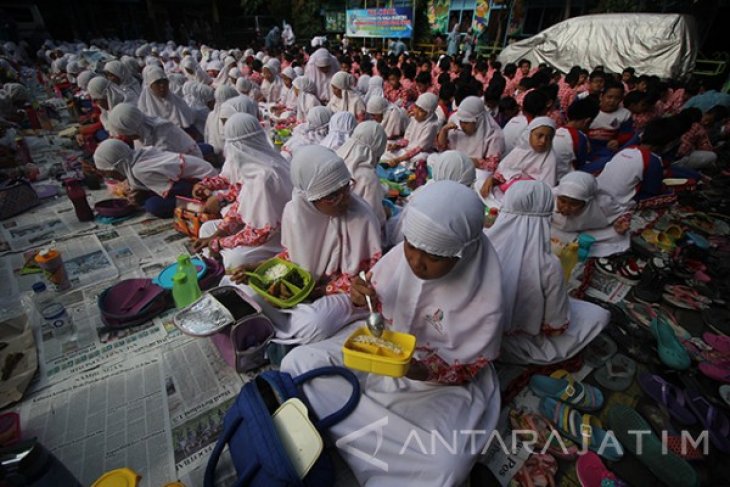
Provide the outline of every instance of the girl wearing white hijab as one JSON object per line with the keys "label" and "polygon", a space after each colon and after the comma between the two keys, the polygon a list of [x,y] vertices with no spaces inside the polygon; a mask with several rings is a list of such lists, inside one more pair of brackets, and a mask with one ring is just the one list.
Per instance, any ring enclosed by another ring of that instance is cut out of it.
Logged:
{"label": "girl wearing white hijab", "polygon": [[[285,250],[280,256],[310,271],[317,283],[314,293],[318,296],[311,304],[300,304],[291,310],[277,310],[265,305],[265,313],[275,322],[277,330],[275,341],[286,343],[310,343],[330,337],[349,321],[352,311],[348,295],[351,281],[361,271],[368,272],[381,256],[380,231],[378,221],[369,205],[351,191],[351,178],[343,160],[330,150],[319,146],[308,146],[298,150],[291,163],[291,175],[294,188],[292,199],[284,209],[282,225],[282,244]],[[245,280],[242,269],[231,277],[234,281],[241,282]],[[255,295],[249,288],[244,287],[248,294]]]}
{"label": "girl wearing white hijab", "polygon": [[350,138],[336,153],[343,158],[355,182],[353,191],[360,196],[373,207],[381,226],[385,224],[387,218],[383,204],[383,199],[385,195],[383,188],[375,171],[375,167],[379,162],[385,150],[387,139],[381,125],[373,121],[367,121],[359,124],[355,129]]}
{"label": "girl wearing white hijab", "polygon": [[299,123],[303,122],[307,119],[307,115],[312,108],[318,106],[322,106],[316,95],[316,86],[312,80],[304,75],[296,78],[293,82],[293,88],[297,97],[296,120]]}
{"label": "girl wearing white hijab", "polygon": [[185,83],[189,81],[182,73],[177,73],[173,72],[168,74],[168,78],[171,92],[177,95],[177,96],[184,97],[183,88]]}
{"label": "girl wearing white hijab", "polygon": [[607,310],[593,304],[568,298],[560,262],[552,252],[550,238],[550,220],[553,214],[553,195],[550,187],[541,181],[517,181],[506,195],[504,203],[495,223],[486,233],[498,254],[503,272],[501,281],[506,310],[505,333],[502,343],[501,360],[512,363],[529,364],[550,364],[569,359],[578,353],[599,334],[609,321],[610,316]]}
{"label": "girl wearing white hijab", "polygon": [[382,159],[392,167],[402,163],[413,165],[426,159],[429,153],[433,151],[435,146],[437,133],[441,125],[435,113],[438,103],[438,97],[431,93],[424,93],[418,97],[413,107],[413,113],[403,138],[389,145],[388,151]]}
{"label": "girl wearing white hijab", "polygon": [[325,103],[329,101],[331,96],[330,85],[332,79],[335,74],[339,72],[339,63],[334,55],[329,53],[326,48],[320,48],[311,55],[305,68],[305,76],[311,80],[314,84],[314,93],[321,103]]}
{"label": "girl wearing white hijab", "polygon": [[448,123],[442,128],[438,136],[439,147],[457,150],[469,156],[473,161],[478,171],[478,178],[482,180],[487,178],[497,165],[504,152],[504,139],[501,128],[486,110],[483,100],[479,97],[471,96],[465,98],[460,104],[456,113],[451,116]]}
{"label": "girl wearing white hijab", "polygon": [[261,99],[262,96],[259,87],[252,81],[248,78],[244,77],[240,77],[236,82],[235,87],[237,91],[241,94],[249,96],[252,100],[256,100]]}
{"label": "girl wearing white hijab", "polygon": [[457,182],[471,188],[476,180],[476,171],[470,158],[461,152],[452,150],[449,150],[444,152],[432,154],[428,157],[427,161],[432,170],[432,181],[449,180]]}
{"label": "girl wearing white hijab", "polygon": [[165,74],[163,69],[157,66],[150,66],[145,69],[144,77],[145,79],[145,87],[139,99],[137,106],[142,112],[151,117],[159,117],[168,120],[184,130],[194,125],[195,119],[194,113],[184,100],[170,91],[169,82]]}
{"label": "girl wearing white hijab", "polygon": [[187,81],[183,87],[183,94],[185,102],[190,108],[194,115],[194,125],[197,131],[201,134],[205,134],[205,127],[208,116],[215,103],[214,90],[211,86],[193,81]]}
{"label": "girl wearing white hijab", "polygon": [[371,76],[366,74],[362,74],[358,79],[357,84],[357,89],[363,98],[363,102],[364,100],[367,104],[366,96],[369,88],[369,83]]}
{"label": "girl wearing white hijab", "polygon": [[328,108],[320,106],[316,106],[309,111],[307,115],[307,121],[294,128],[292,135],[282,147],[281,152],[286,159],[290,159],[295,151],[299,148],[306,145],[318,145],[327,135],[332,114]]}
{"label": "girl wearing white hijab", "polygon": [[278,60],[273,59],[268,61],[262,70],[262,75],[264,79],[261,85],[261,93],[264,101],[269,104],[274,104],[279,102],[283,86],[283,82],[279,76],[279,65]]}
{"label": "girl wearing white hijab", "polygon": [[106,63],[104,66],[104,72],[106,76],[112,83],[112,87],[123,95],[124,103],[136,103],[139,97],[141,90],[140,83],[129,73],[127,69],[120,61],[115,60]]}
{"label": "girl wearing white hijab", "polygon": [[237,96],[238,94],[234,88],[226,85],[216,88],[214,96],[215,100],[215,106],[206,119],[204,135],[204,141],[212,146],[216,154],[221,154],[223,149],[224,139],[221,131],[222,125],[220,119],[220,113],[222,105],[226,101]]}
{"label": "girl wearing white hijab", "polygon": [[584,233],[592,236],[595,240],[590,249],[589,257],[602,257],[627,251],[630,245],[630,240],[627,234],[631,214],[623,212],[612,196],[598,188],[596,178],[590,174],[580,171],[575,171],[564,175],[559,184],[553,191],[556,202],[552,220],[552,237],[557,240],[566,244],[575,240],[579,234]]}
{"label": "girl wearing white hijab", "polygon": [[[280,96],[278,103],[280,107],[279,113],[280,113],[279,117],[288,118],[296,111],[297,101],[297,97],[293,87],[293,81],[298,77],[292,67],[286,67],[281,73],[282,86]],[[282,112],[287,113],[287,117],[283,117]]]}
{"label": "girl wearing white hijab", "polygon": [[230,77],[230,73],[232,69],[236,68],[237,64],[236,59],[232,56],[228,56],[224,59],[222,67],[219,71],[218,75],[212,82],[213,86],[217,88],[218,86],[225,85],[235,85],[235,79],[231,83]]}
{"label": "girl wearing white hijab", "polygon": [[389,102],[383,96],[373,96],[367,101],[366,108],[367,115],[370,119],[380,123],[383,127],[389,140],[400,139],[403,137],[410,120],[405,110]]}
{"label": "girl wearing white hijab", "polygon": [[197,81],[206,84],[211,84],[212,80],[192,56],[189,55],[184,57],[181,63],[182,68],[185,75],[189,80]]}
{"label": "girl wearing white hijab", "polygon": [[351,74],[340,71],[334,75],[331,81],[332,95],[327,106],[334,113],[341,111],[346,111],[352,113],[358,121],[364,120],[365,116],[365,105],[361,97],[354,88],[355,80]]}
{"label": "girl wearing white hijab", "polygon": [[126,179],[131,190],[130,200],[145,207],[148,212],[160,218],[172,218],[176,203],[176,196],[191,196],[194,183],[204,178],[216,175],[217,171],[205,160],[189,155],[164,151],[154,147],[149,147],[133,150],[123,141],[115,139],[107,139],[98,146],[94,154],[95,165],[100,171],[114,172],[116,177]]}
{"label": "girl wearing white hijab", "polygon": [[224,126],[228,119],[236,113],[246,113],[260,120],[260,115],[258,107],[255,101],[245,95],[239,95],[229,99],[222,104],[219,116],[221,122]]}
{"label": "girl wearing white hijab", "polygon": [[144,146],[153,146],[165,151],[191,155],[202,158],[202,153],[197,143],[183,130],[169,121],[158,117],[151,117],[146,115],[133,105],[122,102],[109,112],[108,123],[112,135],[121,135],[135,141],[137,148]]}
{"label": "girl wearing white hijab", "polygon": [[355,117],[350,112],[338,112],[333,114],[329,122],[328,135],[319,143],[324,147],[331,149],[334,151],[338,150],[350,137],[357,124]]}
{"label": "girl wearing white hijab", "polygon": [[282,213],[285,205],[291,199],[292,187],[287,164],[270,145],[266,135],[257,118],[245,113],[237,113],[226,123],[225,130],[227,161],[235,163],[230,166],[238,172],[237,177],[244,182],[240,190],[237,201],[232,204],[224,219],[207,222],[202,225],[195,246],[196,252],[208,247],[213,252],[220,253],[226,269],[231,270],[247,264],[260,262],[273,257],[283,250],[281,246]]}
{"label": "girl wearing white hijab", "polygon": [[383,86],[384,82],[383,77],[376,75],[371,77],[370,76],[367,86],[367,90],[364,96],[365,103],[368,103],[371,98],[376,97],[385,97]]}
{"label": "girl wearing white hijab", "polygon": [[[389,487],[462,485],[496,425],[501,407],[497,376],[491,363],[498,358],[502,331],[502,298],[499,283],[502,278],[497,255],[482,231],[484,208],[474,192],[452,181],[441,181],[424,187],[414,194],[404,226],[406,241],[390,250],[372,269],[371,285],[357,278],[352,284],[351,297],[354,306],[365,307],[365,293],[378,301],[388,329],[415,335],[417,348],[406,377],[398,378],[356,372],[362,391],[355,412],[329,430],[334,439],[351,438],[349,442],[343,441],[339,452],[353,472],[360,485]],[[296,375],[324,365],[341,365],[343,341],[363,322],[356,322],[328,340],[294,349],[284,359],[280,370]],[[319,416],[336,409],[350,397],[351,389],[342,378],[331,377],[314,380],[303,387],[314,411]],[[432,445],[436,450],[426,452],[421,443],[436,434],[448,439],[455,436],[455,431],[480,431],[478,435],[466,435],[445,447],[436,442]],[[377,434],[362,434],[352,443],[352,432],[372,430],[375,424]],[[421,441],[409,441],[415,432]]]}
{"label": "girl wearing white hijab", "polygon": [[480,194],[485,200],[487,206],[499,208],[506,192],[516,181],[525,180],[535,180],[544,182],[550,187],[554,187],[556,183],[557,160],[552,149],[552,140],[556,127],[554,121],[548,117],[536,117],[528,126],[529,139],[526,145],[515,147],[499,164],[493,176],[489,176],[481,185]]}
{"label": "girl wearing white hijab", "polygon": [[113,109],[117,104],[123,103],[124,99],[123,95],[118,91],[112,88],[112,82],[101,76],[97,76],[89,81],[87,88],[91,98],[101,110],[100,120],[105,129],[109,132],[110,128],[108,123],[109,117],[109,111]]}

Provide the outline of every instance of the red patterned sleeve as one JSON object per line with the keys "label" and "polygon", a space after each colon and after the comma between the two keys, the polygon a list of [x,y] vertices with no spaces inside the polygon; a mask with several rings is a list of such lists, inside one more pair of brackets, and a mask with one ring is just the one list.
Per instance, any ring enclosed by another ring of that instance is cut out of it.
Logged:
{"label": "red patterned sleeve", "polygon": [[479,371],[488,365],[489,361],[483,356],[478,357],[474,362],[464,364],[457,361],[451,364],[447,362],[442,358],[432,349],[428,347],[417,347],[416,351],[425,352],[423,357],[419,362],[426,367],[428,371],[427,381],[448,385],[459,385],[468,383],[475,378]]}
{"label": "red patterned sleeve", "polygon": [[210,247],[214,252],[218,252],[222,248],[233,248],[241,246],[254,247],[262,245],[268,241],[272,234],[276,229],[268,225],[266,227],[259,229],[254,228],[250,226],[246,226],[236,234],[226,237],[217,238],[211,241]]}
{"label": "red patterned sleeve", "polygon": [[325,290],[325,295],[340,294],[349,294],[352,280],[360,271],[368,273],[381,257],[382,253],[379,252],[369,259],[361,261],[357,271],[354,275],[338,272],[328,277],[328,279]]}
{"label": "red patterned sleeve", "polygon": [[410,159],[424,150],[422,148],[421,146],[417,146],[407,150],[403,157],[405,157],[408,159]]}

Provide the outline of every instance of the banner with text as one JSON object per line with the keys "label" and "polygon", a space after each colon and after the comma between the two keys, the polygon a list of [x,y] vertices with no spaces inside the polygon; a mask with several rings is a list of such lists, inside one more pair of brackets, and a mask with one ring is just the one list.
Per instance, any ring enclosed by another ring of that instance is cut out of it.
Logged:
{"label": "banner with text", "polygon": [[347,28],[346,35],[352,37],[385,38],[411,38],[413,30],[412,8],[408,7],[400,7],[396,8],[370,9],[349,9],[346,13]]}

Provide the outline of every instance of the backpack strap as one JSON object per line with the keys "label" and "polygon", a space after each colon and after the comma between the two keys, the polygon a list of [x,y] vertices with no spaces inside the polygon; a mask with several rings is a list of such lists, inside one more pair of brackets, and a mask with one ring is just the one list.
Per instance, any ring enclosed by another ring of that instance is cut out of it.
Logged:
{"label": "backpack strap", "polygon": [[[215,487],[215,471],[219,462],[221,454],[226,446],[233,436],[243,420],[236,407],[231,410],[236,414],[234,420],[227,424],[222,434],[219,438],[209,458],[204,475],[204,487]],[[239,482],[241,480],[248,482],[256,471],[252,468],[240,475],[239,480],[235,485],[245,485]]]}
{"label": "backpack strap", "polygon": [[315,378],[325,376],[340,376],[349,382],[353,389],[350,397],[343,407],[315,423],[318,430],[325,430],[338,423],[352,413],[359,402],[360,398],[360,385],[356,376],[349,370],[343,367],[335,366],[326,366],[308,371],[292,379],[298,387]]}

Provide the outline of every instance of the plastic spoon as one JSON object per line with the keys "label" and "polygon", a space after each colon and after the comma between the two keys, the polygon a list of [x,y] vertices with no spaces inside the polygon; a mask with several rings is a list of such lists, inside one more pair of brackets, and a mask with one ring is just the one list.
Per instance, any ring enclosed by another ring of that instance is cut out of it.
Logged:
{"label": "plastic spoon", "polygon": [[[384,321],[382,315],[379,313],[374,311],[371,300],[370,296],[366,294],[365,296],[366,300],[370,313],[366,321],[366,323],[371,334],[377,338],[378,338],[382,335],[384,328]],[[359,272],[359,276],[363,281],[368,282],[364,271]]]}

